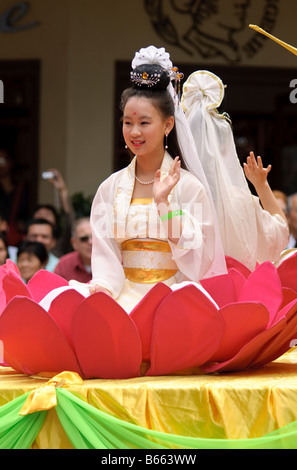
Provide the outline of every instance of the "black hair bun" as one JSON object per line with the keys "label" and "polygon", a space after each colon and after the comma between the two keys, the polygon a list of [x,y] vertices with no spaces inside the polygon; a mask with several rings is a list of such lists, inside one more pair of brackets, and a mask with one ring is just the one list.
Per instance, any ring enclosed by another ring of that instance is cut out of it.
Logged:
{"label": "black hair bun", "polygon": [[170,82],[170,78],[167,71],[160,66],[156,64],[143,64],[136,67],[130,74],[130,79],[133,84],[137,88],[151,88],[161,90],[165,90]]}

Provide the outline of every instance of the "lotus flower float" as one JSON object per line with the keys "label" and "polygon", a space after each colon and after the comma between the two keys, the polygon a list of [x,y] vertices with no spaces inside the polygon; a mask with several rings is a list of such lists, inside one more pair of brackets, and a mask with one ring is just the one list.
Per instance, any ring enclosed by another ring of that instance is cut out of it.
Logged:
{"label": "lotus flower float", "polygon": [[17,371],[27,374],[55,374],[66,370],[76,372],[85,379],[94,378],[116,379],[180,373],[195,367],[202,373],[226,371],[238,371],[262,365],[275,359],[290,349],[290,342],[297,337],[297,252],[278,267],[269,262],[261,264],[252,272],[235,260],[227,259],[229,268],[227,274],[205,280],[199,285],[187,283],[174,290],[162,283],[156,284],[129,315],[112,299],[101,292],[86,297],[73,288],[62,278],[46,271],[39,271],[25,286],[14,263],[10,262],[0,268],[0,339],[4,344],[4,362]]}

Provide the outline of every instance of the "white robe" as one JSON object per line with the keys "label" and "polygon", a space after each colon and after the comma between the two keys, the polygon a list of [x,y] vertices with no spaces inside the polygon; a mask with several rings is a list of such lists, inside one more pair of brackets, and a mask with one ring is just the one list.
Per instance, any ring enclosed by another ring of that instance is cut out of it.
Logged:
{"label": "white robe", "polygon": [[[138,220],[131,206],[135,177],[135,158],[128,167],[112,175],[100,185],[94,199],[91,214],[91,224],[93,236],[92,265],[93,278],[91,284],[98,284],[107,289],[116,300],[125,308],[130,310],[152,286],[151,284],[140,284],[131,282],[126,279],[122,261],[121,245],[124,241],[132,239],[153,239],[166,240],[166,235],[159,218],[156,206],[153,201],[146,209],[140,211]],[[212,218],[209,201],[203,186],[192,174],[185,170],[181,170],[181,178],[169,196],[169,201],[174,209],[183,209],[183,229],[177,246],[168,239],[172,254],[172,258],[176,264],[178,269],[177,273],[165,283],[169,285],[186,281],[198,282],[203,278],[222,273],[213,272],[212,267],[215,254],[215,239],[214,222]],[[161,168],[161,178],[168,173],[172,160],[166,152]],[[127,302],[130,296],[132,302]]]}

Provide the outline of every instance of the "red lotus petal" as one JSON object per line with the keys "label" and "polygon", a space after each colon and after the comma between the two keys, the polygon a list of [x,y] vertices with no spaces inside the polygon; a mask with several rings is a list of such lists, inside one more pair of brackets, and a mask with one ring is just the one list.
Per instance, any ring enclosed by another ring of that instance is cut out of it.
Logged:
{"label": "red lotus petal", "polygon": [[[281,311],[285,306],[297,298],[297,292],[289,288],[283,287],[282,290],[283,296],[283,300],[279,310]],[[279,320],[278,319],[278,314],[277,316],[275,321]]]}
{"label": "red lotus petal", "polygon": [[232,279],[228,274],[223,274],[225,275],[216,276],[209,278],[201,280],[200,282],[203,287],[210,295],[220,308],[227,304],[236,302],[236,295],[234,285]]}
{"label": "red lotus petal", "polygon": [[51,272],[44,270],[39,270],[30,280],[28,283],[28,287],[32,295],[32,298],[38,303],[51,291],[58,288],[70,285],[65,279]]}
{"label": "red lotus petal", "polygon": [[281,263],[278,267],[277,270],[281,283],[283,287],[287,287],[297,292],[297,278],[296,274],[297,270],[297,252],[293,252],[293,254],[283,261]]}
{"label": "red lotus petal", "polygon": [[247,279],[251,273],[251,270],[245,266],[245,265],[233,258],[232,257],[227,256],[225,257],[226,261],[227,270],[229,270],[234,269],[239,272]]}
{"label": "red lotus petal", "polygon": [[163,283],[158,283],[148,292],[132,311],[130,314],[130,318],[132,319],[136,326],[138,330],[141,340],[142,344],[142,356],[144,361],[150,361],[151,345],[151,341],[153,325],[155,313],[160,304],[164,299],[164,298],[172,292],[170,288]]}
{"label": "red lotus petal", "polygon": [[74,316],[72,334],[73,342],[77,356],[85,377],[88,378],[100,378],[113,379],[130,378],[140,375],[140,368],[142,359],[140,338],[135,325],[126,312],[110,297],[103,293],[97,293],[85,298],[78,308]]}
{"label": "red lotus petal", "polygon": [[238,300],[241,302],[255,301],[264,304],[268,310],[270,315],[270,319],[268,327],[273,323],[283,300],[282,287],[276,268],[269,262],[263,263],[250,275],[242,289]]}
{"label": "red lotus petal", "polygon": [[218,347],[222,337],[223,329],[223,320],[219,312],[211,301],[198,289],[192,285],[188,285],[173,292],[166,297],[156,312],[152,338],[151,359],[151,365],[146,375],[157,375],[168,374],[192,367],[197,367],[202,364],[210,358]]}
{"label": "red lotus petal", "polygon": [[6,275],[4,277],[2,281],[3,290],[4,290],[6,298],[6,304],[8,304],[10,300],[17,296],[21,296],[31,298],[31,294],[28,288],[24,283],[20,277],[13,271],[8,271]]}
{"label": "red lotus petal", "polygon": [[67,290],[58,295],[51,303],[48,312],[48,314],[52,317],[67,339],[73,349],[72,338],[72,324],[74,315],[78,307],[85,297],[72,288],[71,290]]}
{"label": "red lotus petal", "polygon": [[67,341],[63,334],[54,321],[42,308],[31,299],[23,297],[15,297],[7,306],[0,318],[0,338],[3,342],[4,346],[4,354],[5,360],[10,359],[10,365],[18,370],[18,364],[22,364],[22,370],[32,371],[30,373],[49,372],[61,372],[65,370],[76,372],[81,375],[81,371],[73,351]]}
{"label": "red lotus petal", "polygon": [[250,303],[238,303],[230,304],[222,308],[220,312],[223,318],[225,326],[222,341],[218,349],[210,361],[222,362],[234,357],[243,346],[250,341],[261,332],[265,330],[269,321],[269,313],[265,307],[261,304],[249,302]]}
{"label": "red lotus petal", "polygon": [[209,373],[225,371],[240,371],[249,368],[257,356],[259,352],[265,345],[269,340],[285,327],[286,323],[286,319],[284,318],[278,322],[268,329],[262,332],[257,336],[244,346],[241,349],[234,357],[224,362],[216,363],[211,364],[211,363],[203,365],[201,368],[203,371]]}
{"label": "red lotus petal", "polygon": [[284,328],[266,344],[264,348],[259,352],[257,356],[253,362],[252,366],[259,366],[272,361],[276,359],[282,355],[290,349],[290,343],[292,339],[296,338],[297,328],[297,301],[296,299],[292,302],[284,307],[283,311],[280,316],[282,318],[286,317],[287,322]]}

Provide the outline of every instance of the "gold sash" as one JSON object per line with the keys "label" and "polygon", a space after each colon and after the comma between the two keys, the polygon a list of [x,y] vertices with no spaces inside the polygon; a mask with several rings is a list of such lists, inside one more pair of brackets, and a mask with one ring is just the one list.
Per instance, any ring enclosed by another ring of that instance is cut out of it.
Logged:
{"label": "gold sash", "polygon": [[123,263],[124,271],[127,279],[136,283],[145,283],[143,284],[155,283],[164,281],[175,275],[178,269],[175,262],[172,260],[171,249],[167,241],[147,240],[135,240],[128,240],[122,243]]}

